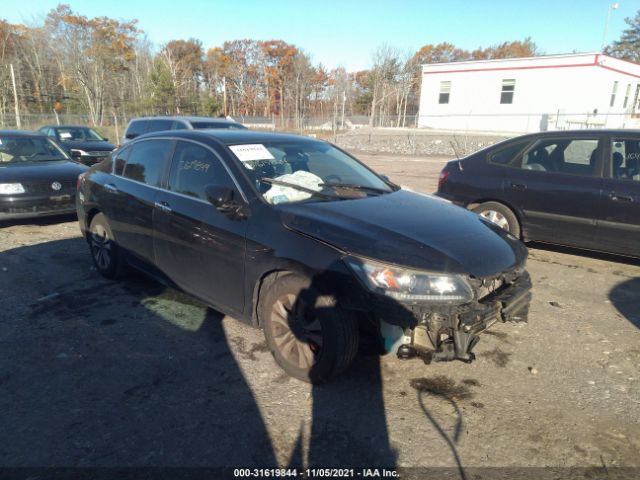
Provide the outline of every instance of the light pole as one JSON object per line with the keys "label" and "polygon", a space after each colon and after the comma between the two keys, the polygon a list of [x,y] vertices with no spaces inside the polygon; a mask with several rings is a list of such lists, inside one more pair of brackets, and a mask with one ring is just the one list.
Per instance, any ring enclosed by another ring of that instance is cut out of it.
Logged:
{"label": "light pole", "polygon": [[618,3],[613,3],[609,5],[607,15],[603,36],[601,47],[601,52],[603,52],[605,47],[609,23],[612,10],[614,10],[618,9],[619,5]]}

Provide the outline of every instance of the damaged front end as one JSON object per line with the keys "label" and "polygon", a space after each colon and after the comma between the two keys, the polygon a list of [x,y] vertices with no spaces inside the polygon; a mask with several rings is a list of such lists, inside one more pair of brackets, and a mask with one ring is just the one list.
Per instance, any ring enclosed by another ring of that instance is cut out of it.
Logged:
{"label": "damaged front end", "polygon": [[409,301],[391,298],[387,295],[376,295],[371,301],[370,309],[380,321],[385,352],[396,352],[400,358],[409,358],[417,356],[434,361],[460,360],[471,363],[474,359],[473,349],[479,340],[479,335],[497,322],[527,322],[529,307],[531,300],[531,280],[523,264],[511,270],[488,278],[479,279],[470,277],[466,279],[472,291],[472,297],[463,302]]}

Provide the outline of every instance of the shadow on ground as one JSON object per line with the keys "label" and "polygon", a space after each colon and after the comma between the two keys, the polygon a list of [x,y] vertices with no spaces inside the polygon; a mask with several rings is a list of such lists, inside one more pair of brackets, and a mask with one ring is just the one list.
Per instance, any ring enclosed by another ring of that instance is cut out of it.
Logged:
{"label": "shadow on ground", "polygon": [[[212,466],[267,468],[277,466],[273,432],[268,432],[258,405],[279,402],[286,408],[286,385],[259,385],[261,398],[255,397],[234,357],[221,322],[222,315],[179,292],[134,273],[122,282],[107,281],[92,270],[86,243],[78,238],[49,242],[0,252],[0,264],[9,267],[0,277],[0,295],[3,307],[3,320],[0,327],[0,412],[0,464],[4,466]],[[312,423],[308,463],[319,466],[374,465],[395,466],[395,454],[389,446],[378,357],[359,357],[352,371],[334,383],[313,389],[312,418],[302,419]],[[303,465],[301,444],[291,458],[292,467]]]}
{"label": "shadow on ground", "polygon": [[638,328],[640,328],[640,278],[633,278],[617,284],[609,293],[609,298],[611,302],[622,315],[631,323]]}

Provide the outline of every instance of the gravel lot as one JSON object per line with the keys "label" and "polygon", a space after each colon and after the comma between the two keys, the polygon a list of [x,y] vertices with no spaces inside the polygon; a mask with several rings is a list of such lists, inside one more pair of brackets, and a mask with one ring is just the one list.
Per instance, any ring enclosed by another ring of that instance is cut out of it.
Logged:
{"label": "gravel lot", "polygon": [[[426,365],[419,360],[401,361],[393,357],[359,357],[351,371],[333,384],[315,388],[287,377],[272,361],[261,332],[208,309],[187,296],[136,275],[119,284],[103,279],[93,270],[88,250],[73,218],[15,222],[0,228],[0,466],[228,466],[267,467],[277,465],[355,466],[450,467],[437,478],[481,478],[501,471],[479,471],[476,467],[583,467],[586,478],[613,478],[622,472],[634,479],[640,475],[640,262],[531,245],[529,269],[535,285],[529,324],[498,324],[480,340],[473,365],[457,362]],[[363,154],[359,157],[396,182],[424,192],[433,192],[444,158]],[[540,470],[522,470],[536,477],[545,478]],[[426,472],[406,470],[418,478],[427,478]]]}

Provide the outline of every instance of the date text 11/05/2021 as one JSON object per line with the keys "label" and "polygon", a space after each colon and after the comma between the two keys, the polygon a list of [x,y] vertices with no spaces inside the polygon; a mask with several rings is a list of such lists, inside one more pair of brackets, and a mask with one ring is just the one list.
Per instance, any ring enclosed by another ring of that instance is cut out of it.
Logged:
{"label": "date text 11/05/2021", "polygon": [[361,468],[357,469],[351,468],[329,468],[285,469],[252,469],[241,468],[235,469],[233,473],[235,478],[325,478],[398,478],[399,476],[396,470],[384,468]]}

